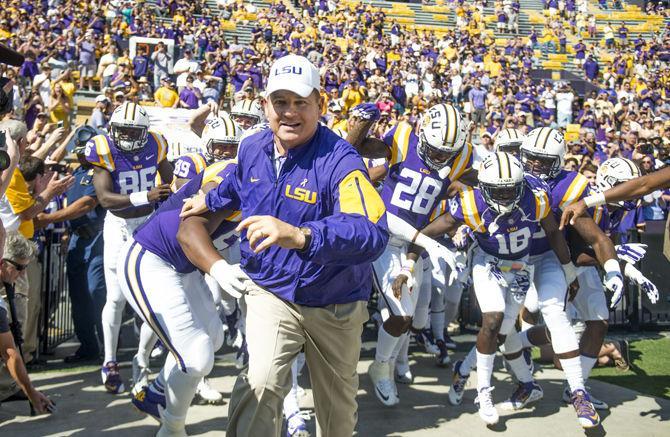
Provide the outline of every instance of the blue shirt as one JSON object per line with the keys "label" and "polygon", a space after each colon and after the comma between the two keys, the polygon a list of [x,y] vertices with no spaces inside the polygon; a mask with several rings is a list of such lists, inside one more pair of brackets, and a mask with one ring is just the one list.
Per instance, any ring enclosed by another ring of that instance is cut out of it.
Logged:
{"label": "blue shirt", "polygon": [[240,144],[235,177],[226,177],[218,187],[207,194],[206,203],[210,210],[241,210],[243,218],[260,215],[269,215],[295,226],[304,226],[310,228],[312,235],[311,243],[304,252],[273,246],[257,254],[251,250],[245,230],[240,234],[241,267],[254,282],[282,299],[303,305],[319,307],[368,299],[371,289],[371,263],[381,255],[388,241],[388,232],[384,205],[379,195],[370,182],[362,159],[353,147],[325,126],[319,125],[314,136],[304,145],[288,150],[285,161],[278,173],[274,166],[274,133],[269,129],[264,129],[243,139]]}
{"label": "blue shirt", "polygon": [[[71,205],[82,197],[89,196],[97,199],[96,192],[93,183],[93,169],[86,169],[79,167],[73,172],[74,184],[66,193],[68,205]],[[105,214],[105,210],[98,204],[96,207],[83,216],[70,221],[71,229],[75,230],[82,226],[87,225],[97,230],[101,230]]]}

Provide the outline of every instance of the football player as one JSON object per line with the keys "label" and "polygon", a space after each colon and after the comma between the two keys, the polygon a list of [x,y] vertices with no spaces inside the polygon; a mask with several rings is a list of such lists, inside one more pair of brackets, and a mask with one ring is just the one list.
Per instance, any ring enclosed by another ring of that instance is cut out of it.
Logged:
{"label": "football player", "polygon": [[[167,160],[167,143],[161,134],[149,130],[149,118],[145,109],[134,103],[124,103],[114,111],[110,120],[110,135],[97,135],[88,142],[85,150],[86,158],[94,167],[93,182],[100,205],[109,211],[105,217],[103,233],[104,242],[104,269],[107,295],[102,317],[105,356],[101,373],[103,383],[110,393],[121,393],[125,388],[119,373],[116,352],[118,339],[125,299],[120,289],[116,273],[116,262],[123,244],[137,227],[144,222],[154,209],[155,204],[167,198],[171,194],[169,184],[155,185],[157,172],[163,181],[171,181],[173,176],[172,166]],[[151,330],[144,328],[140,336],[140,347],[151,339]],[[143,352],[144,368],[149,358]]]}
{"label": "football player", "polygon": [[[447,104],[437,104],[426,111],[418,135],[407,122],[400,122],[385,135],[384,140],[391,150],[388,175],[384,182],[381,193],[386,206],[391,238],[383,255],[373,263],[374,277],[384,305],[382,312],[383,323],[379,330],[375,359],[368,370],[378,399],[386,406],[392,406],[400,401],[391,376],[391,358],[396,348],[404,342],[412,325],[421,329],[426,326],[428,317],[427,310],[415,315],[415,310],[421,292],[430,294],[430,268],[424,269],[424,264],[427,260],[419,259],[415,264],[405,259],[408,244],[421,228],[427,225],[433,211],[441,199],[446,198],[449,185],[466,174],[472,160],[473,148],[467,141],[467,125],[456,108]],[[427,247],[432,267],[442,269],[446,262],[452,267],[454,278],[456,266],[453,253],[431,238],[422,243]],[[393,280],[401,271],[408,271],[414,282],[409,289],[400,293],[394,292],[391,287]],[[403,374],[409,369],[400,369]],[[424,279],[424,271],[429,273]]]}
{"label": "football player", "polygon": [[[607,329],[609,313],[602,282],[596,269],[597,258],[594,252],[572,228],[568,226],[568,240],[573,252],[573,259],[578,267],[578,277],[579,289],[569,303],[568,314],[575,314],[576,318],[584,322],[586,326],[580,340],[580,349],[584,382],[588,379],[591,370],[600,352]],[[645,291],[651,302],[655,303],[658,299],[658,288],[633,266],[645,255],[646,245],[634,244],[623,244],[616,247],[617,255],[622,264],[624,274]],[[625,158],[613,158],[604,162],[598,170],[596,180],[597,189],[601,192],[619,184],[640,177],[640,171],[635,163]],[[617,233],[621,221],[628,211],[635,210],[637,201],[626,201],[624,202],[613,202],[606,206],[596,207],[594,211],[594,220],[608,235],[612,236]],[[550,343],[543,326],[534,327],[526,335],[533,340],[533,344]],[[596,409],[603,410],[609,408],[606,403],[592,397],[592,401]],[[563,400],[570,403],[570,390],[566,387],[563,392]]]}
{"label": "football player", "polygon": [[[219,116],[207,121],[202,132],[201,145],[203,152],[184,155],[174,162],[174,188],[177,189],[203,171],[206,167],[222,160],[235,158],[242,131],[228,115],[220,112]],[[222,296],[219,286],[211,277],[207,276],[206,281],[210,288],[216,306],[221,307],[225,317],[229,317],[237,311],[236,300],[226,294]],[[196,403],[219,404],[223,401],[222,395],[208,384],[207,379],[203,378],[198,385],[196,395]],[[149,370],[140,365],[141,360],[135,359],[133,363],[133,374],[135,385],[133,392],[139,392],[147,383]],[[234,244],[227,251],[224,257],[233,263],[239,262],[239,254]],[[233,235],[231,239],[234,243],[237,236]]]}
{"label": "football player", "polygon": [[[481,419],[488,425],[497,424],[499,417],[491,396],[491,378],[497,343],[503,344],[502,350],[511,366],[517,370],[517,377],[522,381],[532,382],[532,377],[519,352],[513,349],[514,325],[532,278],[533,267],[529,260],[532,236],[541,229],[546,233],[549,244],[563,265],[570,264],[569,250],[551,212],[547,186],[531,175],[525,175],[520,162],[510,154],[497,152],[488,156],[481,164],[478,175],[479,189],[463,187],[450,206],[450,212],[441,216],[423,230],[422,234],[431,237],[446,233],[453,237],[460,226],[465,223],[471,230],[478,245],[472,253],[472,274],[475,291],[482,314],[482,325],[476,342],[477,385],[478,395],[476,401]],[[394,289],[401,287],[408,278],[404,272],[394,282]],[[416,259],[418,249],[414,248],[407,258]],[[454,373],[458,373],[460,367],[457,362]]]}
{"label": "football player", "polygon": [[[200,191],[206,192],[215,187],[226,177],[234,174],[236,163],[232,160],[225,160],[212,165],[185,184],[158,209],[134,234],[123,247],[118,262],[117,273],[124,294],[143,321],[156,333],[170,353],[158,377],[148,386],[134,396],[132,402],[137,408],[161,421],[158,436],[185,435],[185,418],[199,382],[213,369],[214,353],[223,344],[223,327],[202,272],[208,272],[224,290],[237,298],[244,286],[240,281],[245,277],[237,264],[231,265],[219,254],[230,246],[239,217],[239,212],[226,211],[186,220],[182,224],[179,215],[183,202]],[[216,261],[202,262],[203,257],[211,255],[206,250],[195,254],[188,243],[195,236],[205,232]]]}
{"label": "football player", "polygon": [[523,140],[524,134],[520,130],[512,128],[507,128],[497,132],[494,142],[494,150],[497,152],[503,152],[510,153],[519,159],[519,150]]}
{"label": "football player", "polygon": [[245,131],[256,125],[263,123],[266,121],[264,113],[260,103],[256,100],[241,100],[235,103],[231,109],[230,114],[233,120]]}
{"label": "football player", "polygon": [[180,157],[174,162],[174,183],[176,189],[201,172],[208,166],[217,161],[235,158],[242,131],[229,114],[221,113],[219,116],[214,118],[206,123],[201,135],[201,152],[187,154]]}
{"label": "football player", "polygon": [[[578,420],[583,427],[588,428],[598,425],[599,417],[584,386],[584,375],[588,375],[596,359],[590,356],[581,355],[578,341],[564,308],[568,286],[576,279],[577,272],[574,264],[570,263],[566,275],[561,275],[558,260],[550,249],[548,240],[542,232],[533,235],[530,261],[534,267],[533,284],[523,305],[531,312],[541,311],[545,323],[551,335],[553,350],[563,369],[570,389],[572,402],[578,413]],[[521,159],[525,170],[546,182],[551,190],[552,211],[558,220],[561,209],[589,194],[588,180],[579,173],[563,170],[565,140],[559,131],[546,127],[533,130],[525,137],[520,149]],[[615,249],[611,241],[589,216],[577,220],[573,229],[592,248],[605,271],[605,288],[614,294],[611,306],[615,306],[620,299],[623,288],[623,280]],[[520,408],[527,404],[529,399],[540,399],[539,385],[521,384],[505,404],[514,409]],[[588,339],[603,335],[601,331],[606,328],[606,323],[601,322],[589,324],[583,339]],[[523,347],[534,343],[527,336],[527,332],[522,332],[519,338]]]}

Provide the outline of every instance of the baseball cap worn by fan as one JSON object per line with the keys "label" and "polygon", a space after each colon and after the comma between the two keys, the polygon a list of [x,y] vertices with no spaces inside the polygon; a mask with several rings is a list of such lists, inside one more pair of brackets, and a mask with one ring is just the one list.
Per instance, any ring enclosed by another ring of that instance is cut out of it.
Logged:
{"label": "baseball cap worn by fan", "polygon": [[318,69],[306,58],[298,55],[287,55],[274,62],[270,70],[267,86],[265,92],[265,96],[268,97],[273,93],[280,90],[285,90],[293,92],[304,98],[308,97],[314,90],[320,91],[320,77]]}

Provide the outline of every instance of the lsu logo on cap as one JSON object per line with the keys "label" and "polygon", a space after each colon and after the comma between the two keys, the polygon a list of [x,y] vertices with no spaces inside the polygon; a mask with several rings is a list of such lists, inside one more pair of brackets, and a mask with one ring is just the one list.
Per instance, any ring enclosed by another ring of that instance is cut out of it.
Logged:
{"label": "lsu logo on cap", "polygon": [[303,70],[302,71],[302,67],[288,65],[280,68],[277,68],[274,73],[274,76],[277,76],[285,74],[290,74],[301,75]]}

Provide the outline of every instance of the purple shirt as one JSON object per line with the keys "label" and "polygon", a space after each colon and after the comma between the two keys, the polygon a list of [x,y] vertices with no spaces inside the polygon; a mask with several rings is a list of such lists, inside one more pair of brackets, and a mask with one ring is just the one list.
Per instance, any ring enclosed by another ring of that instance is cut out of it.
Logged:
{"label": "purple shirt", "polygon": [[187,104],[189,109],[194,109],[198,108],[198,97],[192,89],[185,87],[182,91],[179,96],[180,100]]}

